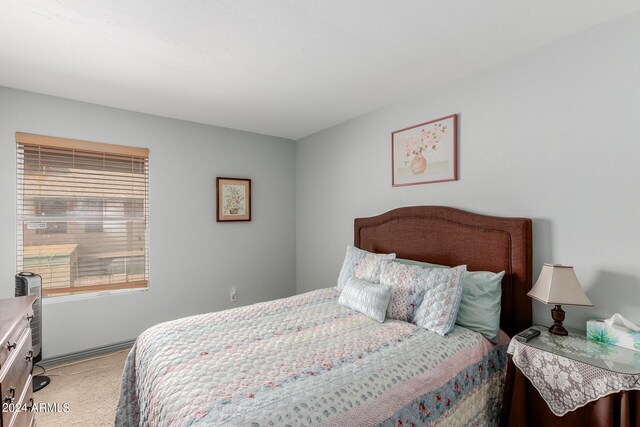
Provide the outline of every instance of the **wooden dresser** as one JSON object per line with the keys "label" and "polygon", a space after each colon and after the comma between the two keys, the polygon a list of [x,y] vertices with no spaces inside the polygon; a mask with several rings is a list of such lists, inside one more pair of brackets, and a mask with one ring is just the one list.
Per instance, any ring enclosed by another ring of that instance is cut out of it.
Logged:
{"label": "wooden dresser", "polygon": [[32,340],[29,322],[33,314],[32,305],[36,298],[34,295],[0,300],[0,395],[2,407],[2,416],[0,420],[0,427],[27,427],[35,425],[34,413],[30,410],[33,404],[32,377]]}

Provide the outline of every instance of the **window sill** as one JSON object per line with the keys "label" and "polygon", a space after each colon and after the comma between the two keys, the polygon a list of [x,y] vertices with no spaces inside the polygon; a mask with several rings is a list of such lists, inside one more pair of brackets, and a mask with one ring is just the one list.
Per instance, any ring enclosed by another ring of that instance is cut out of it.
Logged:
{"label": "window sill", "polygon": [[51,297],[45,297],[42,301],[44,305],[54,304],[58,303],[81,300],[92,299],[108,296],[113,296],[134,293],[141,292],[145,292],[149,291],[149,287],[145,288],[137,288],[113,290],[106,290],[95,292],[89,292],[80,294],[72,295],[67,295]]}

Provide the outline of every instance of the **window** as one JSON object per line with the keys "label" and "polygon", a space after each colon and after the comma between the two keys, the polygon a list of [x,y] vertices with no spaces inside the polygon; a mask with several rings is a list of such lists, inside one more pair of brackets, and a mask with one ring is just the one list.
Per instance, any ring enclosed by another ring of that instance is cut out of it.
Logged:
{"label": "window", "polygon": [[16,133],[18,182],[17,201],[17,270],[35,272],[43,277],[43,296],[48,297],[111,290],[148,287],[148,150],[144,149],[20,133]]}

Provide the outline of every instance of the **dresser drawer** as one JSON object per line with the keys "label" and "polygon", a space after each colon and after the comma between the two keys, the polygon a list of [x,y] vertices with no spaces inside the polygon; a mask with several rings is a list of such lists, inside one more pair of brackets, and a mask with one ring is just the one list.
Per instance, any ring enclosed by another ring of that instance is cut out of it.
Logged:
{"label": "dresser drawer", "polygon": [[9,427],[29,427],[35,424],[35,414],[32,412],[18,412],[13,419]]}
{"label": "dresser drawer", "polygon": [[33,313],[29,311],[28,315],[24,315],[15,326],[8,334],[7,338],[0,344],[0,378],[4,370],[4,367],[8,360],[16,350],[22,335],[29,327],[29,320]]}
{"label": "dresser drawer", "polygon": [[33,406],[33,392],[31,382],[32,377],[29,376],[24,387],[23,386],[24,391],[18,406],[21,410],[15,413],[9,427],[29,427],[35,423],[35,413],[28,410]]}
{"label": "dresser drawer", "polygon": [[[15,404],[19,402],[21,397],[24,393],[27,385],[30,387],[31,381],[32,357],[31,348],[32,350],[31,329],[26,329],[23,333],[19,340],[16,344],[17,348],[11,352],[11,356],[3,367],[0,377],[0,397],[3,403]],[[2,416],[3,426],[8,426],[13,415],[13,413],[3,411]],[[25,383],[25,378],[29,379]]]}

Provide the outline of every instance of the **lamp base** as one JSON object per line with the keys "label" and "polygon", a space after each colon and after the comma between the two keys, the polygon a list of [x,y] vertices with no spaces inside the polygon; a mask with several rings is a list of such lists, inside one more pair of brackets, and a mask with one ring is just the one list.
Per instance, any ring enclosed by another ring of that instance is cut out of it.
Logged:
{"label": "lamp base", "polygon": [[557,304],[551,311],[552,316],[554,323],[549,329],[549,333],[562,336],[567,336],[568,332],[563,326],[563,322],[565,318],[565,313],[563,309],[562,311],[561,305]]}

